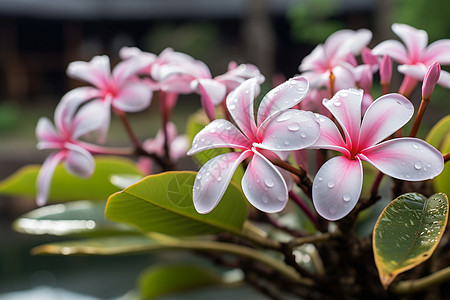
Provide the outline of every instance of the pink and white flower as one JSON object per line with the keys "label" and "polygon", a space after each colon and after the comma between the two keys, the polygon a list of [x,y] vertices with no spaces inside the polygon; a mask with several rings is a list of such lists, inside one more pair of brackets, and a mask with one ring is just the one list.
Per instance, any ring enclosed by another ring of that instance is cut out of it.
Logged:
{"label": "pink and white flower", "polygon": [[102,103],[108,117],[101,129],[101,134],[100,138],[104,140],[109,127],[110,113],[110,106],[119,111],[130,112],[138,112],[143,110],[150,105],[152,97],[152,91],[147,83],[140,81],[136,74],[148,64],[149,57],[139,56],[130,58],[121,62],[111,71],[109,58],[104,55],[102,56],[96,56],[89,62],[76,61],[69,64],[67,71],[68,76],[77,79],[90,83],[94,87],[82,87],[73,89],[64,96],[62,101],[75,102],[80,104],[85,101],[94,100]]}
{"label": "pink and white flower", "polygon": [[220,119],[215,120],[208,125],[195,136],[192,147],[187,154],[191,155],[208,149],[219,148],[234,148],[242,151],[223,154],[217,156],[205,163],[197,174],[193,189],[193,199],[196,210],[201,213],[208,213],[216,206],[225,192],[233,174],[240,163],[247,158],[251,158],[242,180],[243,191],[250,203],[258,209],[267,212],[277,212],[283,209],[287,202],[288,196],[288,185],[283,177],[284,170],[281,171],[270,162],[263,153],[268,151],[271,155],[279,151],[292,151],[310,146],[317,140],[319,132],[319,125],[317,119],[313,113],[289,108],[299,103],[306,95],[308,88],[308,81],[303,77],[295,77],[273,89],[264,97],[258,109],[256,123],[254,118],[253,103],[260,89],[256,78],[248,79],[228,95],[226,102],[227,107],[237,126],[226,120]]}
{"label": "pink and white flower", "polygon": [[[398,70],[399,72],[421,81],[422,81],[429,67],[435,62],[437,62],[442,65],[450,65],[450,39],[444,39],[436,41],[427,46],[428,42],[428,35],[424,30],[420,30],[405,24],[392,24],[392,31],[400,37],[404,44],[396,40],[391,40],[383,41],[372,50],[372,53],[378,55],[388,55],[394,60],[399,63]],[[441,70],[441,74],[438,83],[446,88],[450,88],[450,73]]]}
{"label": "pink and white flower", "polygon": [[387,94],[374,101],[367,110],[361,123],[361,104],[363,96],[363,90],[340,90],[331,100],[324,99],[323,103],[339,123],[345,136],[345,141],[336,125],[329,119],[323,116],[319,116],[321,134],[319,138],[311,148],[329,149],[339,151],[344,155],[332,158],[325,163],[319,170],[314,179],[313,186],[313,202],[318,214],[329,220],[337,220],[347,215],[357,203],[361,192],[363,176],[362,161],[368,162],[385,174],[401,180],[414,181],[420,181],[434,178],[442,171],[444,164],[442,154],[437,150],[422,140],[415,138],[398,138],[381,142],[408,122],[414,113],[414,108],[410,101],[400,94]]}
{"label": "pink and white flower", "polygon": [[349,30],[341,30],[334,33],[328,37],[324,44],[319,45],[307,56],[303,59],[299,68],[301,75],[306,77],[310,82],[312,88],[325,86],[329,86],[329,80],[331,72],[335,75],[335,89],[337,90],[356,86],[352,68],[348,68],[355,59],[353,55],[358,55],[370,41],[372,37],[372,33],[366,29],[361,29],[357,31]]}
{"label": "pink and white flower", "polygon": [[56,127],[45,117],[41,118],[38,122],[36,132],[39,141],[37,145],[38,149],[52,149],[57,150],[47,158],[43,164],[39,173],[37,181],[37,191],[38,189],[37,202],[38,205],[44,205],[47,200],[54,171],[58,164],[63,161],[66,170],[73,174],[84,178],[88,178],[93,174],[95,167],[95,163],[91,154],[78,139],[82,136],[98,129],[106,119],[105,113],[101,104],[97,102],[89,103],[83,106],[77,111],[79,105],[68,102],[60,102],[56,110],[54,116]]}

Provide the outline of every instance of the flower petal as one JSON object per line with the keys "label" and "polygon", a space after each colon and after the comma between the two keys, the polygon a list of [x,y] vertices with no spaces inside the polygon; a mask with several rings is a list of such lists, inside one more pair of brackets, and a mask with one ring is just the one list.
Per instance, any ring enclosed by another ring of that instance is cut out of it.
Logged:
{"label": "flower petal", "polygon": [[370,147],[383,140],[402,127],[410,120],[414,112],[414,108],[411,102],[405,97],[399,94],[389,94],[381,97],[374,101],[368,108],[365,114],[362,122],[360,135],[359,138],[359,148],[362,149]]}
{"label": "flower petal", "polygon": [[425,49],[428,43],[428,36],[425,30],[419,30],[415,28],[405,24],[399,24],[397,23],[392,25],[392,29],[402,40],[405,44],[411,61],[416,61],[422,58]]}
{"label": "flower petal", "polygon": [[253,155],[252,151],[248,150],[241,153],[233,152],[228,153],[217,156],[205,163],[199,171],[196,177],[193,188],[193,200],[195,208],[198,212],[203,214],[208,213],[214,209],[222,197],[225,192],[236,169],[241,162],[249,156]]}
{"label": "flower petal", "polygon": [[443,169],[444,163],[442,154],[432,146],[422,140],[415,138],[399,138],[384,142],[380,144],[364,150],[359,155],[361,159],[370,163],[382,172],[392,177],[403,180],[416,181],[431,179],[438,175]]}
{"label": "flower petal", "polygon": [[122,61],[114,67],[113,72],[113,77],[116,85],[121,85],[128,79],[132,76],[137,74],[144,69],[148,67],[155,61],[156,57],[155,55],[151,55],[148,52],[147,55],[141,54],[135,55],[129,58]]}
{"label": "flower petal", "polygon": [[104,55],[100,56],[95,56],[92,60],[88,62],[78,61],[73,62],[69,64],[67,70],[67,74],[69,77],[88,82],[97,87],[101,89],[107,86],[111,76],[110,71],[110,62],[108,56]]}
{"label": "flower petal", "polygon": [[206,97],[210,100],[213,105],[217,105],[221,103],[224,99],[226,94],[226,86],[223,84],[215,80],[211,79],[199,79],[198,82],[198,87],[202,96]]}
{"label": "flower petal", "polygon": [[320,134],[318,139],[313,145],[307,148],[314,149],[328,149],[338,151],[349,157],[350,153],[346,146],[341,134],[335,123],[328,118],[322,115],[316,114],[319,121],[320,127]]}
{"label": "flower petal", "polygon": [[73,174],[83,178],[87,178],[91,176],[95,169],[95,162],[93,157],[88,151],[81,147],[77,145],[70,143],[66,143],[65,146],[68,150],[64,163],[66,170]]}
{"label": "flower petal", "polygon": [[351,148],[353,144],[358,142],[361,120],[361,104],[363,96],[363,90],[347,89],[349,90],[340,90],[329,100],[324,98],[323,103],[331,113],[332,113],[343,129],[348,147]]}
{"label": "flower petal", "polygon": [[319,123],[314,113],[295,109],[289,109],[274,117],[266,120],[258,129],[258,136],[261,142],[257,147],[275,151],[288,151],[302,149],[312,145],[318,139],[320,132],[320,128]]}
{"label": "flower petal", "polygon": [[446,88],[450,89],[450,73],[446,71],[442,70],[441,69],[441,73],[438,82],[438,84]]}
{"label": "flower petal", "polygon": [[231,115],[238,126],[247,137],[251,140],[255,140],[256,130],[256,126],[254,116],[254,107],[253,105],[255,97],[259,94],[259,86],[256,78],[252,78],[247,80],[234,90],[227,96],[226,103],[228,109]]}
{"label": "flower petal", "polygon": [[442,65],[446,65],[450,64],[450,39],[442,39],[444,40],[439,40],[432,43],[427,47],[423,60],[425,64],[430,65],[435,62],[437,62],[441,64]]}
{"label": "flower petal", "polygon": [[50,189],[52,178],[55,170],[60,161],[65,157],[66,153],[65,151],[61,151],[54,153],[47,157],[47,158],[42,165],[37,178],[37,197],[36,201],[38,206],[45,205],[47,201]]}
{"label": "flower petal", "polygon": [[251,148],[251,143],[233,124],[226,120],[222,119],[217,119],[210,123],[204,128],[194,137],[193,144],[192,148],[189,150],[188,155],[192,155],[205,150],[215,148],[236,148],[245,150]]}
{"label": "flower petal", "polygon": [[359,159],[354,160],[350,160],[342,156],[337,156],[329,160],[320,168],[313,181],[313,193],[312,191],[313,202],[317,212],[323,217],[332,221],[340,219],[347,215],[354,207],[359,199],[362,187],[363,177],[363,171],[361,163]]}
{"label": "flower petal", "polygon": [[396,40],[388,40],[382,42],[372,49],[372,54],[379,55],[388,55],[394,60],[398,62],[398,63],[405,64],[409,62],[408,55],[405,46],[400,42]]}
{"label": "flower petal", "polygon": [[423,64],[410,65],[404,64],[406,65],[399,65],[398,67],[398,71],[403,74],[408,75],[418,80],[422,81],[424,78],[427,71],[427,67]]}
{"label": "flower petal", "polygon": [[309,84],[306,78],[301,76],[297,76],[281,84],[267,93],[262,100],[259,107],[257,115],[257,124],[258,126],[266,120],[275,114],[279,112],[293,107],[299,103],[306,95],[308,91]]}
{"label": "flower petal", "polygon": [[106,107],[103,102],[95,101],[84,105],[80,109],[75,116],[72,121],[72,131],[71,138],[76,139],[86,134],[100,129],[104,125],[106,121],[109,117],[109,107]]}
{"label": "flower petal", "polygon": [[49,119],[45,117],[41,117],[38,122],[37,126],[36,127],[36,135],[38,139],[42,142],[59,142],[61,139],[55,128]]}
{"label": "flower petal", "polygon": [[150,90],[148,85],[142,82],[135,81],[137,82],[129,82],[125,85],[121,86],[117,96],[113,98],[112,103],[114,107],[126,112],[137,112],[141,111],[145,109],[150,105],[152,97],[152,90]]}
{"label": "flower petal", "polygon": [[285,206],[288,199],[288,189],[283,177],[273,164],[272,164],[263,156],[256,151],[255,154],[249,164],[243,176],[242,183],[243,192],[251,204],[259,210],[269,213],[280,212]]}

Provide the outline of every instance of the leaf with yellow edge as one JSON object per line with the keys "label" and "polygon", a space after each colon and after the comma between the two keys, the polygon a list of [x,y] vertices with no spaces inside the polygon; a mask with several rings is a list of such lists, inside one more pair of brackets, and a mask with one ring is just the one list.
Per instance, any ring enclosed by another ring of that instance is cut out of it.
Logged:
{"label": "leaf with yellow edge", "polygon": [[441,193],[435,194],[429,198],[417,193],[408,193],[400,196],[392,201],[384,210],[379,217],[373,231],[373,246],[375,261],[379,274],[382,285],[386,289],[399,274],[412,268],[420,264],[426,260],[432,255],[440,240],[446,227],[448,215],[448,199],[446,195]]}

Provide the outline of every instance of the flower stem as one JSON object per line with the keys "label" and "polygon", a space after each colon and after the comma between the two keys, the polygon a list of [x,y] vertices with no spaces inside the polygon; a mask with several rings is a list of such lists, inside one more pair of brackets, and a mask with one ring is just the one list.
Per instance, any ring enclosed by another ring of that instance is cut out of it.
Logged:
{"label": "flower stem", "polygon": [[450,267],[445,267],[447,268],[442,269],[423,278],[405,281],[402,281],[392,287],[392,291],[397,294],[409,294],[419,292],[427,289],[434,286],[450,280]]}
{"label": "flower stem", "polygon": [[447,153],[447,154],[443,156],[444,160],[444,164],[445,163],[450,160],[450,153]]}
{"label": "flower stem", "polygon": [[313,235],[292,239],[289,243],[290,247],[295,247],[300,246],[307,243],[316,243],[325,241],[330,239],[334,237],[336,234],[332,233],[320,233],[322,234]]}
{"label": "flower stem", "polygon": [[430,98],[422,98],[418,113],[411,129],[409,136],[411,137],[415,137],[417,133],[425,112],[427,108],[430,101]]}
{"label": "flower stem", "polygon": [[330,71],[329,80],[330,87],[329,89],[330,95],[330,99],[334,96],[335,92],[335,76],[332,71]]}
{"label": "flower stem", "polygon": [[131,141],[135,147],[136,148],[142,148],[141,142],[140,142],[132,128],[130,123],[125,112],[117,109],[116,108],[112,108],[115,113],[120,119]]}
{"label": "flower stem", "polygon": [[294,167],[288,163],[278,158],[279,159],[272,159],[271,161],[273,164],[286,170],[297,176],[298,177],[293,179],[295,180],[297,185],[301,188],[310,199],[312,198],[312,182],[310,178],[308,176],[306,171],[301,167],[298,169]]}

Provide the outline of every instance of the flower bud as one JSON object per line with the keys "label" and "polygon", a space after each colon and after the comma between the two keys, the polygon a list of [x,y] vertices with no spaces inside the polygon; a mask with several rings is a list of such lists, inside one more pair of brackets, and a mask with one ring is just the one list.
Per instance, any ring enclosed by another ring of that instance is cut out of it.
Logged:
{"label": "flower bud", "polygon": [[422,87],[422,98],[425,99],[430,99],[433,91],[436,84],[439,79],[441,72],[441,68],[439,63],[438,62],[434,62],[428,69],[426,75],[425,75]]}
{"label": "flower bud", "polygon": [[392,63],[391,58],[387,55],[385,55],[382,60],[380,66],[380,80],[382,84],[388,83],[391,81],[392,73]]}

